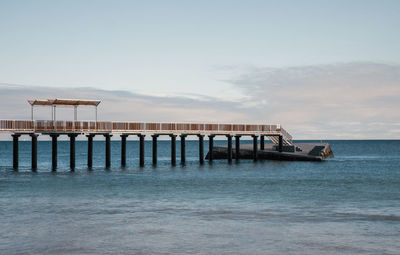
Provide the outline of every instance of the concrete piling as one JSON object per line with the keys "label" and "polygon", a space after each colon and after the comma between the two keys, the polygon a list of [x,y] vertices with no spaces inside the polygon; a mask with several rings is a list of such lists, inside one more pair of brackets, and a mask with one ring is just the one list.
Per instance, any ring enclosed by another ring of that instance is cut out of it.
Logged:
{"label": "concrete piling", "polygon": [[57,134],[50,134],[50,135],[52,139],[52,171],[56,171],[57,167],[57,139],[59,135]]}
{"label": "concrete piling", "polygon": [[140,167],[143,167],[144,165],[144,155],[145,157],[144,152],[145,154],[144,149],[144,141],[145,135],[140,134],[138,135],[139,139],[139,159],[140,157],[139,161]]}
{"label": "concrete piling", "polygon": [[16,170],[18,169],[19,161],[19,150],[18,145],[19,147],[19,140],[20,134],[12,134],[13,140],[13,169]]}
{"label": "concrete piling", "polygon": [[85,136],[88,137],[88,148],[87,161],[87,165],[90,170],[92,168],[93,156],[93,139],[94,135],[92,134],[87,135]]}
{"label": "concrete piling", "polygon": [[111,166],[111,143],[110,139],[112,135],[108,134],[104,134],[105,140],[105,167],[108,168]]}
{"label": "concrete piling", "polygon": [[198,135],[199,139],[199,160],[200,164],[204,164],[204,135],[200,135],[202,134]]}
{"label": "concrete piling", "polygon": [[37,169],[37,139],[38,135],[36,134],[30,134],[31,138],[31,167],[32,171],[36,171]]}
{"label": "concrete piling", "polygon": [[181,164],[184,164],[186,160],[185,147],[185,140],[187,136],[186,134],[182,134],[180,135],[181,143]]}
{"label": "concrete piling", "polygon": [[265,148],[264,135],[260,135],[260,150],[264,150]]}
{"label": "concrete piling", "polygon": [[168,136],[172,137],[171,138],[171,163],[174,167],[176,164],[176,135],[172,134]]}
{"label": "concrete piling", "polygon": [[213,160],[213,143],[215,135],[210,135],[208,136],[209,138],[209,162],[212,162]]}
{"label": "concrete piling", "polygon": [[257,152],[258,146],[258,136],[256,135],[252,135],[253,139],[253,160],[256,161],[257,161],[257,157],[258,151]]}
{"label": "concrete piling", "polygon": [[157,163],[157,139],[159,135],[155,134],[153,135],[152,136],[152,159],[153,165],[156,165]]}
{"label": "concrete piling", "polygon": [[129,135],[122,134],[124,135],[120,135],[121,137],[121,166],[124,167],[126,166],[126,140],[128,136]]}
{"label": "concrete piling", "polygon": [[75,139],[77,136],[77,134],[68,134],[68,136],[70,139],[70,167],[71,171],[74,171],[75,167]]}
{"label": "concrete piling", "polygon": [[227,154],[228,162],[231,163],[232,161],[232,135],[226,135],[226,136],[228,139],[228,147],[227,145],[228,149],[228,156]]}
{"label": "concrete piling", "polygon": [[238,135],[235,135],[235,157],[236,161],[238,161],[240,157],[240,137],[242,136]]}

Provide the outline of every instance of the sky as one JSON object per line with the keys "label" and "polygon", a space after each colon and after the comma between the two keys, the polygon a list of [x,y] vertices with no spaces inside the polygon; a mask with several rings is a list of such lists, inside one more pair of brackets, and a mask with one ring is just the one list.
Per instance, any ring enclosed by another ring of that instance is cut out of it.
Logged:
{"label": "sky", "polygon": [[[30,117],[27,98],[89,98],[102,100],[100,116],[103,120],[200,121],[240,123],[280,123],[297,139],[400,139],[400,32],[400,1],[356,1],[233,1],[60,1],[14,1],[0,0],[0,119],[25,119]],[[82,110],[81,118],[90,118],[90,110]],[[47,118],[46,110],[39,110],[37,117]],[[69,117],[69,112],[65,109],[65,118]]]}

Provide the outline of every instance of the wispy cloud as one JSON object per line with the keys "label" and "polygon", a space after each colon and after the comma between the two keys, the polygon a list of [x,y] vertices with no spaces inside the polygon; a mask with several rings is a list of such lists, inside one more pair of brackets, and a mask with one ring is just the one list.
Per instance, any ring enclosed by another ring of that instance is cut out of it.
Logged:
{"label": "wispy cloud", "polygon": [[[172,96],[159,96],[137,94],[126,91],[102,90],[90,87],[73,89],[0,84],[0,119],[26,119],[30,117],[30,107],[25,100],[33,98],[82,98],[103,100],[99,108],[99,119],[122,121],[185,121],[247,123],[280,123],[293,134],[294,138],[307,139],[400,138],[399,126],[400,122],[400,66],[370,63],[346,63],[342,64],[280,68],[241,68],[233,67],[237,76],[225,80],[233,90],[240,90],[243,96],[235,101],[221,99],[221,95],[209,96],[194,94],[184,94]],[[93,111],[81,109],[79,119],[93,119]],[[59,118],[72,118],[72,111],[68,109],[60,110]],[[48,111],[38,109],[36,115],[37,119],[48,119]]]}
{"label": "wispy cloud", "polygon": [[360,62],[342,64],[280,68],[252,68],[248,69],[236,77],[226,81],[247,95],[247,101],[255,106],[258,104],[262,108],[257,112],[263,112],[263,116],[269,121],[282,123],[300,137],[315,137],[317,133],[322,138],[390,138],[399,136],[389,131],[392,127],[400,122],[400,71],[400,65],[393,65]]}
{"label": "wispy cloud", "polygon": [[[130,121],[162,121],[166,122],[183,121],[190,121],[233,122],[250,121],[246,114],[246,111],[242,109],[235,102],[219,100],[212,97],[198,95],[180,96],[151,96],[116,90],[115,91],[103,90],[92,88],[55,88],[35,86],[24,86],[18,85],[0,84],[0,105],[1,109],[0,114],[1,119],[30,119],[30,107],[27,102],[28,99],[69,98],[98,99],[103,100],[99,107],[99,120]],[[48,110],[44,109],[36,108],[35,113],[36,119],[49,119]],[[71,119],[72,115],[72,110],[64,109],[59,109],[58,119],[64,118]],[[93,112],[87,111],[82,107],[80,110],[80,119],[93,119]]]}

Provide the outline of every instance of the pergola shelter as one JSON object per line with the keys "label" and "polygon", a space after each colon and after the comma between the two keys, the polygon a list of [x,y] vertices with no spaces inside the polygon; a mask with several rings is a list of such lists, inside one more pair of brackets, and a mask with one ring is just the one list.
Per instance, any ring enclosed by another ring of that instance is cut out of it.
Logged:
{"label": "pergola shelter", "polygon": [[96,100],[92,100],[70,99],[55,99],[39,100],[35,99],[33,100],[28,100],[28,101],[31,106],[31,120],[34,120],[34,107],[37,106],[47,106],[51,107],[52,111],[52,121],[56,121],[56,110],[57,106],[69,106],[74,107],[74,121],[77,121],[77,112],[78,106],[94,106],[95,108],[95,120],[97,123],[97,107],[100,103],[102,101]]}

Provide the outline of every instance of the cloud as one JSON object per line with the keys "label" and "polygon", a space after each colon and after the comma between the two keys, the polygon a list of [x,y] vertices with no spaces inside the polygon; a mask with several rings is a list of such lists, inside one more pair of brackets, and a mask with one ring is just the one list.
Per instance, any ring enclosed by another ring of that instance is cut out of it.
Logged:
{"label": "cloud", "polygon": [[[102,101],[99,107],[98,112],[99,120],[118,121],[151,121],[174,122],[178,121],[203,122],[245,122],[252,121],[247,117],[246,110],[240,108],[235,102],[219,100],[215,98],[211,97],[196,95],[184,96],[154,96],[138,94],[119,90],[112,91],[90,88],[57,88],[34,86],[24,86],[18,85],[0,84],[0,119],[30,119],[30,106],[27,102],[28,99],[71,98],[88,99],[98,99]],[[80,120],[94,119],[94,110],[86,107],[80,107],[78,114]],[[39,107],[35,107],[35,119],[50,119],[49,108]],[[73,119],[73,109],[59,108],[57,111],[57,119]]]}
{"label": "cloud", "polygon": [[[242,97],[235,100],[223,100],[223,95],[211,95],[205,96],[188,93],[175,96],[146,95],[117,90],[103,90],[89,87],[73,88],[61,88],[0,84],[0,119],[30,119],[30,107],[26,99],[70,98],[97,99],[103,100],[99,108],[99,120],[130,121],[193,122],[257,123],[282,124],[296,139],[329,139],[400,138],[400,66],[374,63],[345,63],[339,64],[281,68],[242,68],[232,67],[237,75],[225,80],[233,90],[241,91]],[[77,117],[82,120],[94,119],[94,110],[81,107]],[[38,108],[35,112],[35,119],[47,119],[51,116],[48,108]],[[57,110],[58,119],[72,119],[73,110],[66,108]]]}
{"label": "cloud", "polygon": [[359,63],[350,63],[313,66],[280,68],[252,68],[248,69],[236,77],[226,81],[230,83],[236,88],[242,90],[247,97],[247,101],[252,103],[254,107],[258,103],[262,110],[257,110],[264,113],[265,119],[281,123],[290,130],[297,137],[330,138],[399,138],[398,133],[391,131],[400,121],[400,65],[393,65],[357,62]]}

